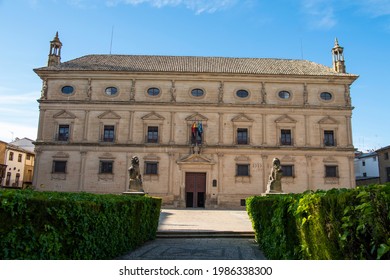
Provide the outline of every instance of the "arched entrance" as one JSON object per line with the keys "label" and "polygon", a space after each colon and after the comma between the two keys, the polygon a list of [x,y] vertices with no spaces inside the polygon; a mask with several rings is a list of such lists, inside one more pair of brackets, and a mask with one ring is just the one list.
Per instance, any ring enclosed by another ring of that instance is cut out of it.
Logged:
{"label": "arched entrance", "polygon": [[186,208],[205,208],[206,188],[206,173],[194,172],[185,172],[185,192]]}

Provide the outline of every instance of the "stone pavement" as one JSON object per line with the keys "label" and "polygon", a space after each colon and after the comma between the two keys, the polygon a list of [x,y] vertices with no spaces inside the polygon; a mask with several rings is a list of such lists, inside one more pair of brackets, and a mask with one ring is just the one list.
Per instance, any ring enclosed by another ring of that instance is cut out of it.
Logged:
{"label": "stone pavement", "polygon": [[157,238],[144,244],[144,245],[117,259],[128,260],[257,260],[265,258],[254,239],[254,233],[247,212],[243,210],[216,210],[194,209],[162,209],[160,216]]}

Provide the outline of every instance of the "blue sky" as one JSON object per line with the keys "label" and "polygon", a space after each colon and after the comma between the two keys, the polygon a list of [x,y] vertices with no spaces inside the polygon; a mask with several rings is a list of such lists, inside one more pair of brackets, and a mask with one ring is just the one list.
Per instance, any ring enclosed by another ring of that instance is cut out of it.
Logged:
{"label": "blue sky", "polygon": [[14,137],[36,139],[39,112],[37,100],[40,96],[41,80],[31,69],[46,66],[50,41],[58,30],[62,46],[62,62],[89,54],[124,54],[177,55],[243,57],[258,57],[304,59],[331,66],[332,62],[331,51],[336,36],[344,50],[347,72],[359,75],[359,79],[351,87],[352,102],[355,107],[352,120],[354,145],[360,149],[376,149],[390,144],[389,116],[390,92],[387,82],[390,77],[390,0],[199,0],[0,0],[0,140],[8,142]]}

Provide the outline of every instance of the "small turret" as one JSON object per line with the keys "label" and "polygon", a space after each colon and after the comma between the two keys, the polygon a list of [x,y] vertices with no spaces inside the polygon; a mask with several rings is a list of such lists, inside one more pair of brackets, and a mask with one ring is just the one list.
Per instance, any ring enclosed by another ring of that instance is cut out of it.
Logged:
{"label": "small turret", "polygon": [[61,62],[61,50],[62,44],[58,36],[58,32],[56,32],[56,34],[54,38],[50,43],[50,49],[48,61],[48,66],[56,66],[60,64]]}
{"label": "small turret", "polygon": [[340,46],[336,37],[334,47],[332,48],[333,62],[333,69],[338,72],[341,73],[346,73],[346,69],[345,64],[343,52],[343,47]]}

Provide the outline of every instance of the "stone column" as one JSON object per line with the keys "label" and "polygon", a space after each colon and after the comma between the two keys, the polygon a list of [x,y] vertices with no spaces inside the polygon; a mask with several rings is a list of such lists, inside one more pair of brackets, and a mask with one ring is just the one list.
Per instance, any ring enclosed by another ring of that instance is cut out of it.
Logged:
{"label": "stone column", "polygon": [[352,135],[351,120],[351,116],[349,115],[350,116],[345,116],[346,120],[347,136],[347,147],[351,147],[353,146]]}
{"label": "stone column", "polygon": [[90,111],[89,110],[85,110],[85,115],[83,131],[83,140],[84,142],[88,141],[88,133],[89,119],[89,115]]}
{"label": "stone column", "polygon": [[350,184],[350,188],[355,188],[356,186],[355,176],[354,167],[354,155],[350,155],[349,157],[348,155],[349,169]]}
{"label": "stone column", "polygon": [[45,118],[46,109],[41,109],[40,107],[39,111],[40,111],[39,117],[39,121],[37,137],[37,141],[42,141],[43,139],[44,120]]}
{"label": "stone column", "polygon": [[124,185],[124,192],[127,192],[129,188],[129,174],[128,169],[131,165],[131,159],[132,155],[131,154],[127,154],[126,159],[126,169],[125,167],[126,172],[126,176],[124,176],[125,180]]}
{"label": "stone column", "polygon": [[175,144],[175,122],[174,124],[175,120],[175,112],[171,112],[170,115],[170,137],[169,144],[171,145]]}
{"label": "stone column", "polygon": [[267,129],[266,114],[261,114],[262,120],[262,143],[260,144],[265,145],[267,145],[267,137],[266,132],[267,134]]}
{"label": "stone column", "polygon": [[310,155],[305,155],[306,161],[306,167],[307,185],[307,189],[310,190],[314,190],[312,179],[312,161],[311,163],[312,156]]}
{"label": "stone column", "polygon": [[223,176],[224,178],[223,171],[223,160],[224,154],[222,153],[217,153],[218,159],[218,177],[217,188],[218,194],[223,193]]}
{"label": "stone column", "polygon": [[133,141],[133,127],[134,123],[133,125],[134,119],[134,113],[133,111],[129,111],[129,122],[128,133],[128,137],[127,141],[128,143],[132,143]]}
{"label": "stone column", "polygon": [[168,185],[167,194],[172,196],[174,195],[173,191],[174,177],[174,166],[175,160],[174,162],[175,157],[175,153],[173,152],[169,152],[168,154],[169,158],[168,175]]}
{"label": "stone column", "polygon": [[42,154],[42,151],[41,147],[38,147],[36,146],[34,151],[35,153],[34,171],[33,176],[33,186],[37,187],[35,188],[39,188],[41,187],[37,185],[38,183],[39,170],[41,154]]}
{"label": "stone column", "polygon": [[219,145],[223,145],[224,143],[223,133],[224,129],[223,124],[223,118],[224,114],[222,113],[218,113],[219,115],[219,139],[218,143]]}
{"label": "stone column", "polygon": [[304,115],[305,125],[305,145],[306,147],[310,146],[310,117],[306,115]]}
{"label": "stone column", "polygon": [[263,174],[263,185],[261,189],[261,193],[265,193],[268,181],[268,175],[267,166],[268,156],[266,155],[262,155],[261,158],[262,158]]}
{"label": "stone column", "polygon": [[79,180],[79,185],[78,190],[80,191],[84,191],[84,186],[86,174],[85,172],[86,160],[86,156],[87,152],[85,151],[81,151],[80,154],[81,158],[80,163]]}

